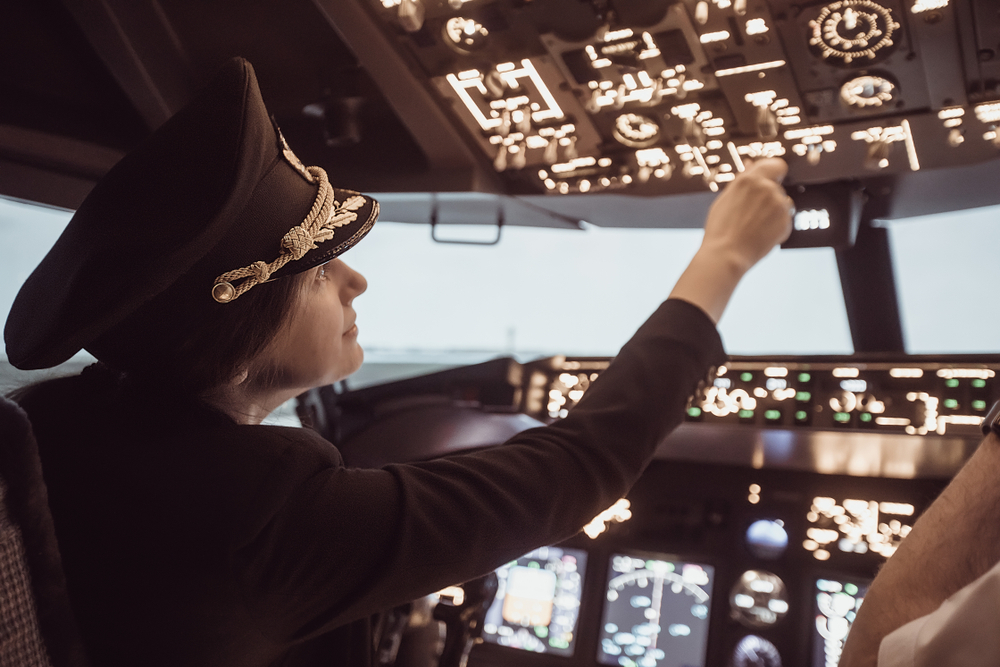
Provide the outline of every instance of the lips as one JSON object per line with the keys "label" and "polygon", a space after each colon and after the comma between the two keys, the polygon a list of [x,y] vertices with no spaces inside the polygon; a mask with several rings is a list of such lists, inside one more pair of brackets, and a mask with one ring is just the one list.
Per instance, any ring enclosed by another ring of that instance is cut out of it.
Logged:
{"label": "lips", "polygon": [[358,332],[358,328],[356,324],[353,324],[348,330],[344,332],[343,336],[347,336],[356,335]]}

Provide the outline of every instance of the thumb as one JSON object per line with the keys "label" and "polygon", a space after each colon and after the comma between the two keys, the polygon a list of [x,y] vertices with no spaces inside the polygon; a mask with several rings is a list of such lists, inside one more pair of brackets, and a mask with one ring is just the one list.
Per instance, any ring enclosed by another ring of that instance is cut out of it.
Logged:
{"label": "thumb", "polygon": [[776,182],[781,183],[788,171],[788,165],[783,159],[777,158],[764,158],[756,161],[748,168],[745,173],[760,176]]}

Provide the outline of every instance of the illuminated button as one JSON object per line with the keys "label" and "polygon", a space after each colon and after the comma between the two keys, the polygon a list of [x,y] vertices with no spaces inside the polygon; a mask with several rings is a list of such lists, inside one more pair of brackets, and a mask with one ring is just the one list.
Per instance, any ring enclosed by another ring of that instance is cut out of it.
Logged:
{"label": "illuminated button", "polygon": [[753,377],[753,374],[749,372],[745,372],[740,375],[740,380],[743,382],[748,382],[752,381]]}
{"label": "illuminated button", "polygon": [[947,379],[945,382],[945,386],[949,388],[957,388],[959,385],[959,381],[958,379],[950,378],[952,379]]}
{"label": "illuminated button", "polygon": [[849,422],[851,417],[850,418],[850,413],[844,412],[835,412],[833,416],[835,422],[844,424]]}
{"label": "illuminated button", "polygon": [[738,416],[741,420],[748,419],[753,419],[754,414],[754,410],[742,409],[738,411]]}
{"label": "illuminated button", "polygon": [[864,412],[859,415],[860,422],[866,422],[864,423],[872,422],[872,414],[868,412]]}
{"label": "illuminated button", "polygon": [[971,404],[973,410],[981,411],[986,410],[987,406],[987,402],[982,400],[973,400]]}
{"label": "illuminated button", "polygon": [[776,559],[786,550],[788,543],[788,536],[781,521],[762,519],[752,523],[746,531],[746,541],[748,549],[757,557],[765,559]]}
{"label": "illuminated button", "polygon": [[796,393],[795,398],[796,401],[807,402],[811,400],[811,393],[804,391],[800,391]]}
{"label": "illuminated button", "polygon": [[766,420],[773,421],[780,420],[782,416],[781,411],[776,409],[770,409],[765,411],[764,415]]}
{"label": "illuminated button", "polygon": [[970,385],[974,388],[979,389],[985,388],[987,382],[983,379],[973,379]]}
{"label": "illuminated button", "polygon": [[851,583],[846,583],[844,586],[844,590],[847,594],[852,595],[856,595],[859,589],[855,584]]}
{"label": "illuminated button", "polygon": [[800,410],[795,412],[795,420],[798,422],[803,422],[808,420],[808,413],[804,410]]}
{"label": "illuminated button", "polygon": [[695,419],[700,418],[702,414],[702,409],[696,406],[692,406],[688,408],[687,413],[688,417]]}
{"label": "illuminated button", "polygon": [[943,406],[948,409],[957,409],[959,405],[958,401],[955,399],[945,399],[943,402]]}
{"label": "illuminated button", "polygon": [[811,374],[803,372],[798,374],[798,381],[804,383],[811,381]]}

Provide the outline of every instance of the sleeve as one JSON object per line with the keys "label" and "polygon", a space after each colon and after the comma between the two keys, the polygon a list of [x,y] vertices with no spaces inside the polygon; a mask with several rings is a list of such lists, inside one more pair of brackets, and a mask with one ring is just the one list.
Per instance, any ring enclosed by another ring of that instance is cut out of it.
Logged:
{"label": "sleeve", "polygon": [[965,667],[990,667],[1000,664],[1000,590],[1000,562],[985,574],[946,600],[936,611],[912,621],[886,636],[881,642],[878,659],[878,667],[936,667],[940,665],[961,665]]}
{"label": "sleeve", "polygon": [[566,418],[550,426],[523,432],[499,447],[417,464],[388,466],[380,471],[324,467],[290,491],[261,532],[237,554],[236,567],[244,573],[244,585],[253,590],[266,615],[293,640],[305,639],[348,622],[482,574],[537,547],[566,539],[627,492],[650,460],[658,444],[682,420],[687,400],[712,365],[724,361],[722,343],[712,321],[698,308],[682,301],[668,300],[649,318]]}

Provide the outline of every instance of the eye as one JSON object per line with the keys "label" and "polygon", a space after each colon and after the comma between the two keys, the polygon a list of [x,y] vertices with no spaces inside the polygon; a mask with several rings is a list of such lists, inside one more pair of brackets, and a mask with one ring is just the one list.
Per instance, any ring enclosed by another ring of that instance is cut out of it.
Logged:
{"label": "eye", "polygon": [[325,264],[320,266],[317,275],[317,280],[322,280],[326,278],[327,271],[327,267]]}

